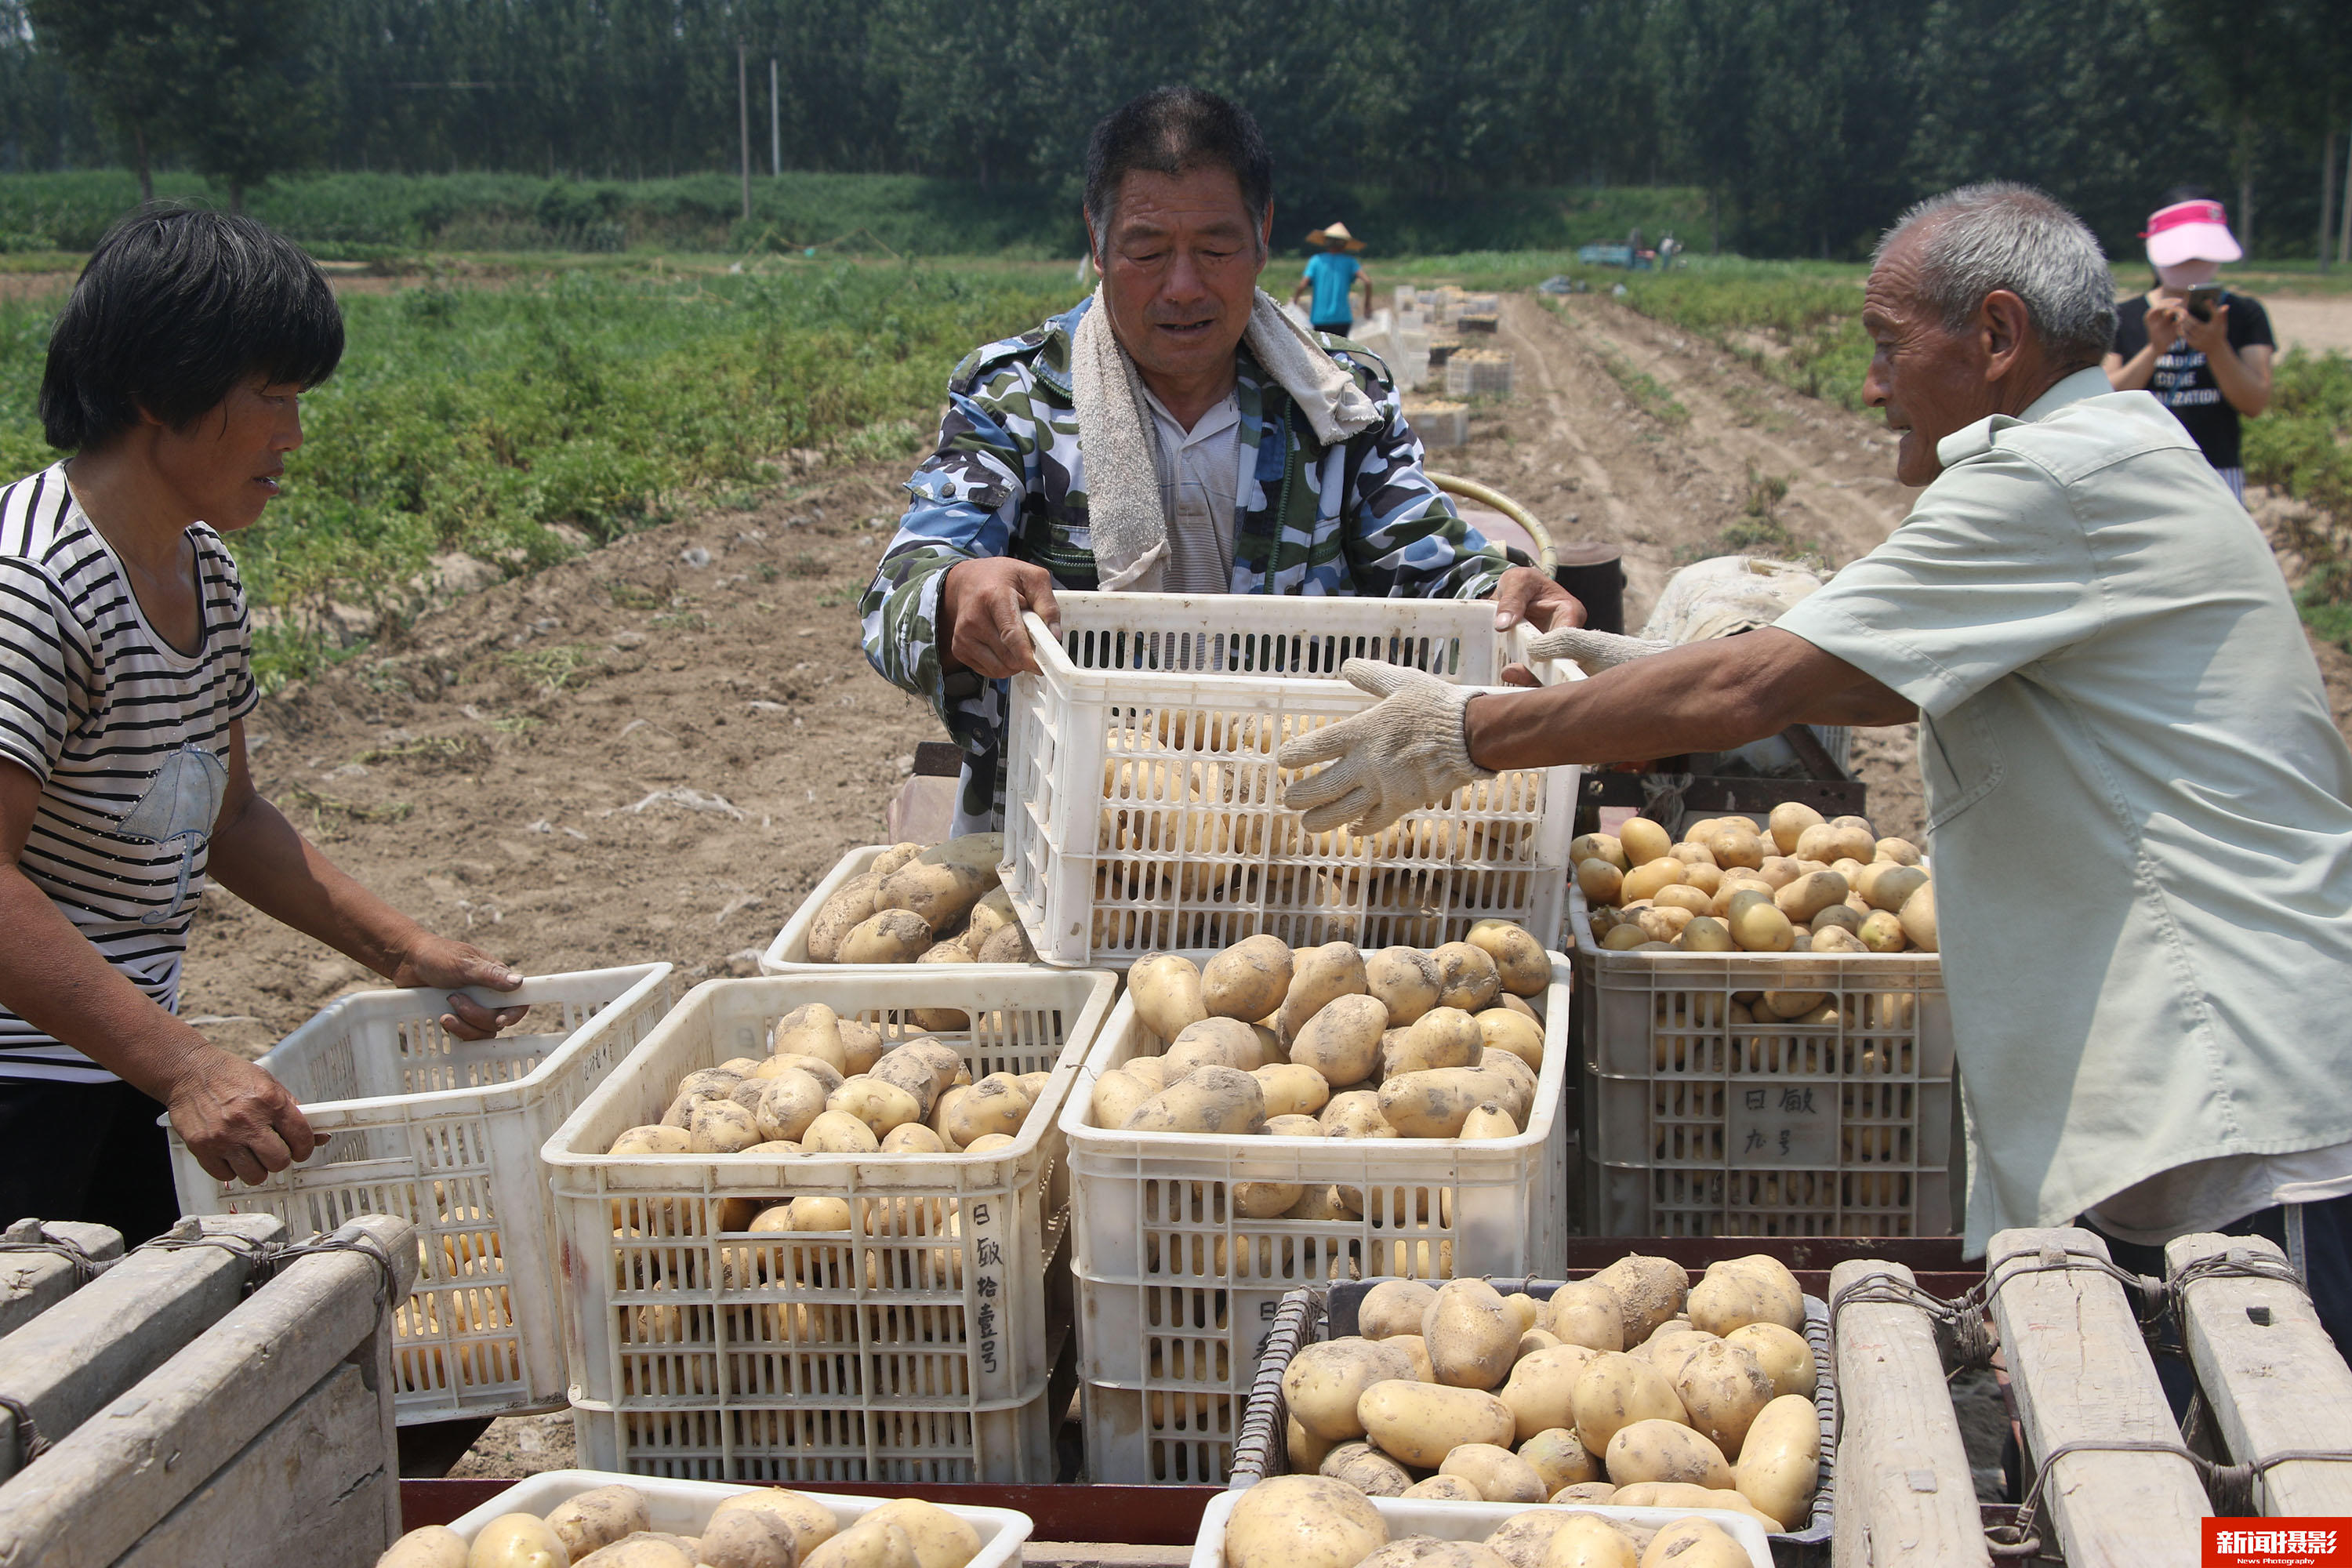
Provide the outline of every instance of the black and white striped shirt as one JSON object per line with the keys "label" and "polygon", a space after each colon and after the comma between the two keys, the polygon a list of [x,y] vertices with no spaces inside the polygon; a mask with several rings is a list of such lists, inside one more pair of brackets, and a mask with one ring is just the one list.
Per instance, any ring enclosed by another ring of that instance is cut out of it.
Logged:
{"label": "black and white striped shirt", "polygon": [[[0,490],[0,753],[42,780],[40,803],[18,866],[114,966],[160,1005],[174,1012],[193,908],[204,887],[207,843],[225,782],[230,724],[256,706],[246,605],[236,570],[218,534],[201,523],[191,527],[204,624],[196,652],[184,656],[150,626],[115,556],[71,496],[62,463]],[[115,1075],[0,1006],[0,1078],[103,1082]]]}

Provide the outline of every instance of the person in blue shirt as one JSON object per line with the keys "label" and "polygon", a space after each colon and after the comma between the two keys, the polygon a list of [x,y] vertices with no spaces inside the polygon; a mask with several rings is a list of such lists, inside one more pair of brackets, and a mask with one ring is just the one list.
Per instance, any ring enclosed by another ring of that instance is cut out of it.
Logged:
{"label": "person in blue shirt", "polygon": [[1323,248],[1308,259],[1302,280],[1293,294],[1294,302],[1313,296],[1308,317],[1315,331],[1345,337],[1353,326],[1352,294],[1359,284],[1363,289],[1364,314],[1371,314],[1371,287],[1354,253],[1363,250],[1364,243],[1354,238],[1343,223],[1335,222],[1307,236],[1307,243]]}

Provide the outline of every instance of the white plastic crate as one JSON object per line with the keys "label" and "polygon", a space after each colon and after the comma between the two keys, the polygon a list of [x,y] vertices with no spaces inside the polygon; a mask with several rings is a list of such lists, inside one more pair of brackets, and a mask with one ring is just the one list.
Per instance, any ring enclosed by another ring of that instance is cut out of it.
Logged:
{"label": "white plastic crate", "polygon": [[522,1024],[493,1039],[465,1042],[440,1029],[450,992],[444,987],[367,992],[342,998],[287,1037],[258,1062],[294,1094],[314,1130],[332,1135],[321,1152],[256,1186],[214,1181],[173,1133],[172,1152],[178,1201],[184,1214],[265,1213],[283,1219],[290,1234],[331,1233],[359,1215],[395,1215],[415,1224],[421,1258],[413,1291],[395,1315],[395,1409],[402,1424],[563,1407],[567,1386],[547,1189],[536,1155],[541,1142],[669,1010],[672,966],[663,963],[529,978],[516,993],[467,992],[486,1006],[531,1005]]}
{"label": "white plastic crate", "polygon": [[[1683,1519],[1702,1518],[1717,1524],[1741,1547],[1753,1568],[1774,1568],[1769,1545],[1761,1525],[1748,1516],[1729,1510],[1498,1503],[1454,1503],[1378,1497],[1368,1500],[1387,1522],[1392,1542],[1418,1536],[1444,1541],[1482,1542],[1508,1519],[1531,1510],[1591,1513],[1653,1531]],[[1246,1492],[1229,1490],[1212,1500],[1204,1512],[1189,1568],[1225,1568],[1224,1536],[1233,1510]]]}
{"label": "white plastic crate", "polygon": [[[1490,603],[1370,598],[1069,593],[1061,596],[1062,638],[1028,617],[1042,672],[1014,677],[1010,700],[1004,885],[1043,961],[1124,966],[1145,952],[1223,947],[1263,931],[1301,946],[1335,941],[1431,946],[1460,937],[1480,918],[1509,919],[1538,933],[1555,931],[1564,895],[1578,768],[1506,772],[1367,838],[1339,829],[1311,835],[1280,801],[1279,743],[1367,709],[1376,700],[1337,677],[1349,657],[1403,663],[1463,685],[1494,685],[1532,636],[1525,626],[1496,635]],[[1578,678],[1571,666],[1549,662],[1537,669],[1546,681]]]}
{"label": "white plastic crate", "polygon": [[1508,351],[1482,349],[1460,351],[1449,357],[1445,364],[1444,391],[1449,399],[1479,396],[1509,397],[1513,385],[1514,358]]}
{"label": "white plastic crate", "polygon": [[[1586,1230],[1592,1235],[1911,1237],[1949,1235],[1955,1215],[1950,1186],[1954,1045],[1937,954],[1642,952],[1604,951],[1591,940],[1580,893],[1571,900],[1586,1072],[1582,1121]],[[1730,1025],[1730,1003],[1761,991],[1822,993],[1836,1002],[1836,1023]]]}
{"label": "white plastic crate", "polygon": [[[571,1498],[604,1485],[630,1485],[646,1498],[652,1531],[698,1537],[718,1504],[730,1497],[767,1489],[716,1482],[661,1479],[583,1469],[563,1469],[533,1475],[499,1492],[451,1523],[450,1528],[470,1543],[476,1533],[496,1518],[518,1511],[543,1516]],[[950,1513],[971,1525],[982,1540],[982,1549],[966,1568],[1018,1568],[1022,1547],[1033,1527],[1028,1516],[1012,1510],[942,1504]],[[810,1492],[832,1513],[837,1528],[845,1528],[888,1499]]]}
{"label": "white plastic crate", "polygon": [[[582,1453],[600,1468],[697,1479],[1038,1482],[1054,1479],[1047,1384],[1057,1331],[1067,1332],[1068,1306],[1050,1271],[1070,1202],[1056,1113],[1109,1008],[1117,980],[1106,973],[913,965],[842,968],[699,984],[546,1145],[564,1263],[567,1344]],[[962,1053],[973,1074],[1054,1072],[1010,1148],[980,1154],[864,1156],[613,1156],[604,1152],[625,1128],[658,1121],[681,1077],[734,1058],[762,1056],[774,1022],[812,1001],[877,1025],[887,1041],[931,1034]],[[742,1234],[761,1204],[806,1194],[845,1198],[866,1234],[833,1239]],[[935,1032],[915,1026],[917,1009],[961,1009],[972,1026]]]}
{"label": "white plastic crate", "polygon": [[[840,972],[842,965],[813,962],[808,955],[808,932],[825,902],[848,881],[868,870],[889,846],[875,845],[852,848],[836,863],[793,914],[763,953],[760,964],[764,974],[824,973]],[[1025,964],[961,965],[966,973],[1017,973],[1034,966]]]}
{"label": "white plastic crate", "polygon": [[[1062,1119],[1073,1175],[1073,1268],[1076,1279],[1088,1479],[1096,1482],[1223,1484],[1256,1365],[1286,1291],[1358,1276],[1558,1275],[1565,1261],[1567,1129],[1560,1104],[1568,1072],[1569,968],[1555,953],[1536,1100],[1524,1131],[1506,1140],[1352,1140],[1131,1132],[1091,1124],[1093,1086],[1105,1072],[1162,1047],[1123,996],[1073,1086]],[[1245,1218],[1231,1214],[1226,1194],[1235,1183],[1261,1181],[1357,1187],[1365,1200],[1362,1218],[1330,1221]]]}

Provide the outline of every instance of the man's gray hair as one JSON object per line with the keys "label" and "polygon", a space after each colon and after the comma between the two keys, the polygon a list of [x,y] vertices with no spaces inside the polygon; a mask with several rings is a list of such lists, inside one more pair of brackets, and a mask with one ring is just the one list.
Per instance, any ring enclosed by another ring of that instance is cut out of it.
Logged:
{"label": "man's gray hair", "polygon": [[2015,293],[2025,305],[2032,327],[2047,350],[2062,358],[2096,363],[2112,347],[2116,326],[2115,285],[2103,251],[2088,226],[2071,211],[2038,189],[2014,183],[1989,182],[1958,188],[1919,202],[1903,213],[1873,254],[1875,263],[1901,235],[1927,225],[1920,239],[1917,296],[1937,311],[1947,331],[1959,331],[1972,321],[1986,296],[1998,289]]}

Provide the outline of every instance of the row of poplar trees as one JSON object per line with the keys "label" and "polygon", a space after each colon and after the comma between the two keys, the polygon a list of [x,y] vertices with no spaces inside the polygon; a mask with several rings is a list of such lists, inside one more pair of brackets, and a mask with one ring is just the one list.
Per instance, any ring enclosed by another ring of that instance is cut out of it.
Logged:
{"label": "row of poplar trees", "polygon": [[236,199],[254,183],[303,166],[422,172],[478,167],[623,179],[731,168],[738,154],[737,44],[750,48],[758,160],[768,161],[767,59],[777,58],[785,168],[925,173],[1070,195],[1087,126],[1126,95],[1165,81],[1195,81],[1244,100],[1265,124],[1289,189],[1378,188],[1428,196],[1595,182],[1697,184],[1711,200],[1712,238],[1758,253],[1852,255],[1906,198],[1993,174],[2042,183],[2078,205],[2108,236],[2128,235],[2162,189],[2188,180],[2219,186],[2270,252],[2303,251],[2330,217],[2352,106],[2352,0],[0,0],[0,166],[48,167],[108,161],[194,168]]}

